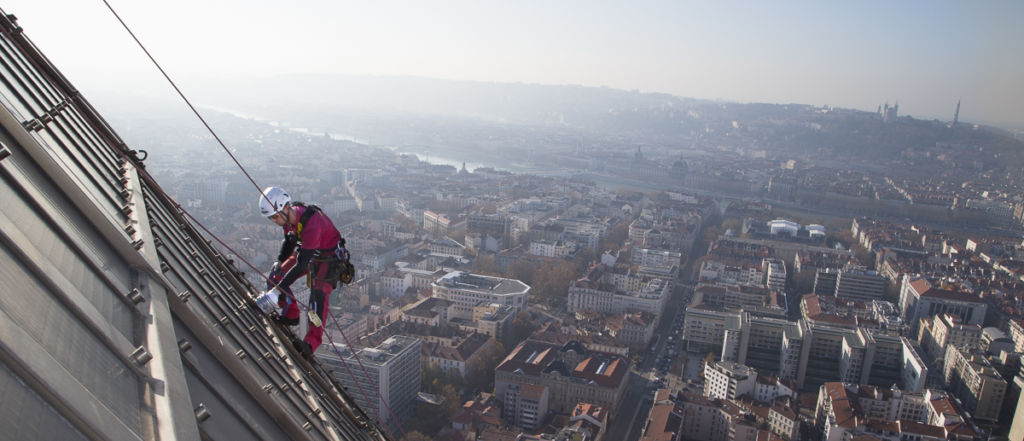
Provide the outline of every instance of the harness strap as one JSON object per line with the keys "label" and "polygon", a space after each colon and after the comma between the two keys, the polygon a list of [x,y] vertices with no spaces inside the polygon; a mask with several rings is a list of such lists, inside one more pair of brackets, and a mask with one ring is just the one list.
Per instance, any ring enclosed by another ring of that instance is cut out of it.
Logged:
{"label": "harness strap", "polygon": [[[341,238],[335,247],[315,250],[307,276],[307,285],[312,288],[314,280],[329,283],[334,287],[340,281],[344,284],[350,283],[354,277],[355,271],[353,266],[350,262],[350,255],[345,247],[345,239]],[[293,202],[293,205],[302,206],[306,208],[299,219],[296,229],[296,237],[301,241],[303,227],[315,214],[322,211],[318,206],[311,204],[307,206],[300,202]],[[319,277],[319,265],[328,265],[323,277]]]}
{"label": "harness strap", "polygon": [[300,202],[293,202],[292,205],[295,205],[305,207],[305,210],[299,219],[296,230],[297,237],[301,242],[303,227],[307,224],[311,217],[322,210],[316,205],[310,204],[308,206]]}

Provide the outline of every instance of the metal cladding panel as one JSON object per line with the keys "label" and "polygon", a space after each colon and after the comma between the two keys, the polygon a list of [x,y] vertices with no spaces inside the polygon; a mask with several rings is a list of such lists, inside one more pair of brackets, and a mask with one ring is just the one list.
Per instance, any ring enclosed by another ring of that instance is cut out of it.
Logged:
{"label": "metal cladding panel", "polygon": [[[0,192],[0,206],[4,207],[3,216],[25,236],[29,239],[31,246],[35,249],[66,278],[79,288],[79,293],[104,315],[105,319],[126,335],[131,335],[135,313],[116,293],[129,293],[129,284],[123,281],[131,278],[132,271],[127,264],[119,261],[116,252],[97,235],[81,228],[85,220],[66,197],[56,189],[42,183],[42,172],[28,164],[20,163],[12,157],[11,164],[27,182],[23,185],[18,183],[9,174],[8,191]],[[103,268],[98,268],[98,262],[102,262]]]}
{"label": "metal cladding panel", "polygon": [[91,129],[77,113],[69,110],[69,100],[59,95],[51,82],[40,73],[29,59],[7,38],[0,38],[0,74],[10,93],[3,94],[6,102],[10,105],[9,109],[17,119],[21,120],[31,136],[49,149],[48,153],[59,163],[65,166],[68,171],[74,173],[82,189],[97,199],[99,208],[107,210],[110,217],[125,220],[125,216],[118,211],[122,201],[119,197],[116,155],[111,149],[96,148],[99,140],[95,131]]}
{"label": "metal cladding panel", "polygon": [[15,440],[37,440],[48,439],[74,441],[88,439],[50,406],[46,401],[36,394],[33,390],[5,366],[0,365],[0,394],[3,398],[0,402],[0,425],[3,429],[0,438]]}
{"label": "metal cladding panel", "polygon": [[[126,342],[137,339],[126,320],[123,302],[119,302],[110,286],[97,281],[103,277],[95,272],[99,267],[88,264],[75,254],[70,242],[56,240],[52,230],[40,227],[52,221],[50,214],[40,210],[25,209],[25,201],[18,197],[24,193],[12,177],[11,168],[4,168],[1,174],[0,197],[10,210],[0,214],[0,310],[0,321],[30,338],[30,342],[17,341],[20,337],[12,331],[0,334],[1,349],[12,352],[29,344],[32,350],[44,352],[48,358],[45,365],[49,377],[69,375],[88,392],[88,397],[80,397],[104,408],[129,430],[135,432],[140,430],[140,386],[143,380],[127,362],[132,346]],[[29,361],[16,361],[22,354],[11,353],[7,365],[21,365],[14,370],[35,370]],[[126,263],[106,260],[107,267],[127,268]],[[105,294],[105,301],[91,302],[100,294]],[[13,166],[13,157],[4,161]],[[115,258],[110,252],[104,257]]]}
{"label": "metal cladding panel", "polygon": [[[205,436],[210,439],[288,439],[288,435],[272,422],[274,418],[262,408],[251,404],[251,399],[247,392],[217,360],[207,347],[195,344],[183,357],[187,383],[193,402],[202,405],[210,415],[208,420],[200,426]],[[178,336],[186,341],[198,341],[198,337],[191,333],[185,324],[176,321],[175,326]]]}
{"label": "metal cladding panel", "polygon": [[34,46],[7,14],[0,11],[0,203],[4,208],[0,215],[0,394],[0,439],[125,439],[198,440],[277,439],[386,440],[386,435],[363,413],[327,371],[296,356],[284,333],[250,306],[249,295],[255,288],[188,222],[178,206],[160,191],[135,154]]}
{"label": "metal cladding panel", "polygon": [[[214,439],[233,439],[240,426],[263,436],[269,431],[283,430],[273,426],[275,418],[296,421],[312,439],[381,439],[383,435],[366,434],[367,430],[352,420],[351,411],[364,421],[369,419],[351,403],[347,404],[329,398],[339,394],[339,389],[321,368],[293,360],[291,350],[280,334],[246,300],[253,288],[237,274],[237,270],[171,208],[159,203],[159,197],[147,188],[144,193],[155,241],[159,242],[158,253],[164,275],[180,291],[172,299],[172,309],[178,318],[176,334],[187,341],[202,343],[206,346],[194,345],[183,357],[195,405],[202,403],[211,416],[201,427],[205,436]],[[246,381],[256,385],[259,393],[272,398],[279,407],[273,409],[259,408]],[[215,330],[217,339],[213,343],[199,334]],[[195,321],[203,324],[201,329],[194,329]]]}

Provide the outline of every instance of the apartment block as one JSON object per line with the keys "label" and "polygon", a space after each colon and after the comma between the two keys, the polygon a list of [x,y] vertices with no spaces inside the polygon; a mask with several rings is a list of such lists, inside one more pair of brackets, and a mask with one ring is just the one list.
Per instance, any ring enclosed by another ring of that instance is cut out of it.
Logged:
{"label": "apartment block", "polygon": [[715,283],[723,285],[739,285],[763,287],[765,280],[765,272],[763,266],[758,266],[752,263],[748,264],[740,265],[726,263],[718,260],[705,260],[701,265],[698,275],[700,283]]}
{"label": "apartment block", "polygon": [[517,313],[516,309],[509,305],[491,304],[482,304],[474,307],[472,318],[478,332],[486,334],[500,340],[504,334],[505,330]]}
{"label": "apartment block", "polygon": [[897,389],[882,388],[839,382],[827,382],[820,387],[815,412],[815,426],[822,434],[822,441],[841,441],[863,439],[894,441],[939,441],[943,440],[980,441],[982,436],[975,426],[967,420],[944,391],[926,390],[920,393],[910,393]]}
{"label": "apartment block", "polygon": [[442,237],[428,241],[428,248],[431,253],[442,256],[460,257],[464,254],[465,246],[454,240],[448,237]]}
{"label": "apartment block", "polygon": [[[714,308],[701,303],[688,307],[685,314],[682,338],[686,343],[688,351],[706,353],[706,352],[721,353],[725,352],[724,345],[727,327],[731,329],[738,329],[741,313],[734,311],[726,311],[721,308]],[[739,334],[733,334],[734,339]],[[734,347],[738,341],[730,346]]]}
{"label": "apartment block", "polygon": [[725,330],[725,336],[720,359],[727,361],[732,361],[749,366],[760,372],[785,378],[796,378],[804,350],[798,322],[793,322],[777,319],[757,317],[745,312],[739,320],[730,322],[730,327]]}
{"label": "apartment block", "polygon": [[868,302],[857,301],[847,298],[841,298],[829,295],[806,294],[801,299],[800,307],[802,318],[813,324],[818,325],[848,328],[864,327],[876,332],[892,335],[905,335],[909,332],[909,328],[900,316],[898,310],[895,305],[887,301],[875,300]]}
{"label": "apartment block", "polygon": [[756,415],[749,408],[731,400],[711,399],[696,394],[681,392],[676,397],[676,412],[680,415],[679,439],[715,441],[757,441],[760,430]]}
{"label": "apartment block", "polygon": [[791,386],[784,384],[777,377],[761,375],[754,369],[744,365],[725,361],[705,364],[704,373],[705,382],[704,396],[708,398],[734,400],[745,397],[764,403],[772,403],[778,398],[783,397],[796,398],[796,394]]}
{"label": "apartment block", "polygon": [[548,411],[549,389],[544,386],[512,381],[507,384],[504,393],[502,414],[504,420],[507,424],[519,427],[528,431],[536,431],[543,423]]}
{"label": "apartment block", "polygon": [[713,399],[735,399],[739,396],[752,394],[756,382],[757,372],[748,366],[726,361],[721,361],[705,364],[704,371],[704,396]]}
{"label": "apartment block", "polygon": [[780,304],[779,293],[763,286],[711,284],[702,283],[695,287],[692,301],[698,303],[702,302],[712,306],[735,310],[760,310],[774,307],[780,310],[779,313],[784,316],[784,308]]}
{"label": "apartment block", "polygon": [[416,303],[407,305],[402,313],[402,320],[432,326],[437,326],[450,323],[449,322],[454,316],[455,302],[453,301],[436,297],[427,297]]}
{"label": "apartment block", "polygon": [[435,342],[425,342],[421,343],[422,356],[426,364],[437,366],[444,372],[450,374],[457,373],[464,378],[470,373],[469,368],[482,365],[484,354],[488,353],[498,343],[495,339],[485,334],[474,333],[465,338],[449,343],[439,341]]}
{"label": "apartment block", "polygon": [[1016,319],[1011,319],[1008,323],[1009,336],[1014,344],[1014,352],[1024,353],[1024,320]]}
{"label": "apartment block", "polygon": [[567,310],[571,312],[582,310],[591,310],[604,313],[621,314],[631,310],[644,311],[659,316],[663,311],[671,293],[672,284],[670,278],[644,277],[634,273],[625,266],[626,271],[617,271],[618,265],[611,267],[599,264],[591,268],[587,275],[573,282],[569,287]]}
{"label": "apartment block", "polygon": [[563,258],[572,254],[576,251],[576,246],[575,242],[539,240],[530,241],[529,250],[530,254],[552,258]]}
{"label": "apartment block", "polygon": [[588,441],[603,441],[605,432],[608,424],[608,417],[609,413],[606,408],[588,403],[578,403],[570,415],[568,423],[562,427],[555,435],[556,439]]}
{"label": "apartment block", "polygon": [[672,441],[678,439],[678,434],[680,429],[681,417],[677,412],[678,408],[675,402],[671,400],[670,389],[661,389],[656,392],[639,441]]}
{"label": "apartment block", "polygon": [[943,374],[949,390],[960,399],[964,406],[966,411],[970,412],[976,420],[993,422],[997,421],[1007,388],[1007,383],[982,353],[964,350],[955,346],[946,346]]}
{"label": "apartment block", "polygon": [[641,248],[633,251],[633,263],[642,266],[668,267],[681,265],[682,261],[682,253],[670,251],[644,248]]}
{"label": "apartment block", "polygon": [[981,342],[982,327],[978,325],[962,323],[959,316],[948,314],[942,314],[932,317],[926,317],[921,319],[918,337],[918,341],[925,353],[932,359],[945,356],[945,348],[951,345],[971,351],[978,349]]}

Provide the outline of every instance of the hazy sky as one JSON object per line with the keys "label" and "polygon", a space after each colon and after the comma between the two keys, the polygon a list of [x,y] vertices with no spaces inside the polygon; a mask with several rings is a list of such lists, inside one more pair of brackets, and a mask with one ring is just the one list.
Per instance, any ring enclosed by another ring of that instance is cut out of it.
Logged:
{"label": "hazy sky", "polygon": [[[228,77],[285,73],[337,73],[421,76],[446,79],[600,86],[729,101],[825,104],[874,111],[881,102],[900,103],[900,114],[950,120],[957,100],[962,99],[961,120],[1024,126],[1024,2],[1020,1],[774,1],[770,2],[606,1],[331,1],[273,2],[258,0],[109,0],[167,71],[187,90],[187,79],[197,76]],[[169,90],[101,0],[7,0],[2,7],[6,13],[15,14],[27,34],[82,91],[116,88],[128,93],[137,88],[140,94]]]}

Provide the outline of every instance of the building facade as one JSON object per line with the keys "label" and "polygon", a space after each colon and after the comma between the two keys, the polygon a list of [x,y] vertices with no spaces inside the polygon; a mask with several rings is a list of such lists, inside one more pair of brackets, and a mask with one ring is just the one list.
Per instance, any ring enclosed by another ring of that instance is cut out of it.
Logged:
{"label": "building facade", "polygon": [[535,431],[543,424],[548,411],[548,405],[549,391],[547,387],[521,382],[510,382],[505,389],[504,394],[502,414],[506,424],[520,427],[528,431]]}
{"label": "building facade", "polygon": [[465,271],[453,271],[436,280],[432,285],[434,296],[454,301],[455,305],[454,313],[455,317],[472,320],[474,307],[484,304],[508,305],[518,312],[526,309],[530,287],[519,280],[479,275],[475,275]]}
{"label": "building facade", "polygon": [[913,332],[918,329],[917,324],[923,318],[945,313],[960,317],[961,323],[983,325],[987,309],[987,304],[975,295],[950,286],[939,288],[934,287],[930,281],[924,278],[907,276],[903,278],[898,305],[906,321],[911,324]]}
{"label": "building facade", "polygon": [[946,346],[943,374],[950,391],[960,399],[967,411],[971,413],[976,420],[996,422],[1007,390],[1007,383],[981,353],[964,350],[955,346]]}
{"label": "building facade", "polygon": [[555,412],[568,413],[580,402],[592,403],[614,411],[621,400],[627,383],[629,369],[628,362],[623,356],[590,351],[578,342],[572,341],[564,345],[559,345],[531,340],[526,340],[511,351],[495,370],[495,396],[503,397],[511,383],[526,383],[548,388],[549,394],[549,408]]}
{"label": "building facade", "polygon": [[317,358],[326,366],[334,371],[336,379],[347,388],[350,396],[371,416],[376,416],[379,421],[386,422],[393,434],[398,429],[397,424],[390,416],[392,412],[399,421],[403,421],[412,415],[416,398],[420,388],[421,350],[419,339],[403,336],[393,336],[375,348],[363,348],[354,353],[346,346],[334,343],[336,350],[322,350],[317,352]]}

